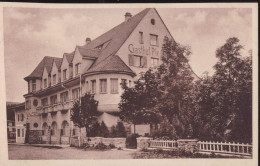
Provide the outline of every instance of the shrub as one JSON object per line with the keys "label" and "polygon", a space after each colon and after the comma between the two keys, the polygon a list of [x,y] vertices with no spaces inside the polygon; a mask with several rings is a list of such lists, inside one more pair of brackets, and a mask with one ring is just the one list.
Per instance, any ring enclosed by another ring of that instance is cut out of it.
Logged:
{"label": "shrub", "polygon": [[98,136],[103,137],[108,137],[109,135],[109,131],[107,127],[103,121],[102,122],[100,126],[100,131]]}
{"label": "shrub", "polygon": [[101,127],[99,123],[97,122],[95,122],[90,128],[88,134],[89,137],[95,137],[100,135],[100,129]]}
{"label": "shrub", "polygon": [[117,150],[122,150],[122,148],[120,147],[118,147]]}
{"label": "shrub", "polygon": [[103,143],[101,142],[99,143],[95,146],[95,149],[101,150],[105,150],[109,148]]}
{"label": "shrub", "polygon": [[116,132],[117,130],[116,134],[117,132],[116,137],[126,137],[126,133],[125,128],[122,122],[118,122],[116,126]]}
{"label": "shrub", "polygon": [[146,137],[150,137],[150,134],[149,133],[145,133],[144,136]]}
{"label": "shrub", "polygon": [[113,149],[116,148],[114,144],[109,144],[109,146],[108,144],[109,148]]}
{"label": "shrub", "polygon": [[126,137],[126,133],[125,128],[122,122],[118,122],[116,126],[112,126],[111,128],[111,132],[110,132],[109,136],[113,138],[118,137]]}
{"label": "shrub", "polygon": [[150,151],[146,148],[142,148],[141,151],[145,152],[149,152]]}

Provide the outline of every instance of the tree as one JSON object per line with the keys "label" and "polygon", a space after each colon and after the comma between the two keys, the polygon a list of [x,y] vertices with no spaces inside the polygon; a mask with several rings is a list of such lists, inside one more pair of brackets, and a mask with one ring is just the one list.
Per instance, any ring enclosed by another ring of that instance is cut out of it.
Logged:
{"label": "tree", "polygon": [[157,110],[154,109],[154,106],[157,104],[160,93],[158,90],[158,82],[156,81],[156,77],[150,68],[146,73],[142,74],[140,78],[136,81],[135,82],[135,86],[132,88],[127,86],[125,81],[122,83],[122,87],[124,91],[124,92],[121,96],[121,100],[119,104],[119,107],[121,111],[119,115],[121,120],[134,124],[134,134],[135,132],[135,124],[152,123],[158,123],[159,121],[159,116]]}
{"label": "tree", "polygon": [[97,121],[97,117],[102,113],[97,111],[98,101],[95,100],[93,95],[89,93],[86,93],[85,95],[75,102],[72,109],[71,110],[71,117],[70,117],[74,124],[75,125],[81,128],[85,127],[86,129],[86,133],[89,133],[90,129],[95,123]]}
{"label": "tree", "polygon": [[191,104],[192,100],[191,96],[192,92],[194,78],[190,67],[188,63],[188,59],[191,53],[189,47],[181,45],[170,39],[165,36],[162,51],[162,63],[158,70],[158,80],[160,81],[159,90],[163,92],[158,103],[156,107],[168,120],[174,127],[177,135],[179,135],[174,137],[192,137],[192,133],[186,132],[191,130],[185,130],[191,127],[189,119],[192,119],[189,116],[192,110]]}
{"label": "tree", "polygon": [[212,77],[206,76],[199,81],[197,81],[194,90],[195,111],[199,114],[198,126],[202,129],[197,131],[198,137],[202,140],[228,141],[251,142],[252,140],[252,56],[242,58],[240,51],[243,47],[239,44],[239,40],[233,37],[228,39],[224,45],[217,49],[216,54],[218,61],[214,67],[216,71]]}

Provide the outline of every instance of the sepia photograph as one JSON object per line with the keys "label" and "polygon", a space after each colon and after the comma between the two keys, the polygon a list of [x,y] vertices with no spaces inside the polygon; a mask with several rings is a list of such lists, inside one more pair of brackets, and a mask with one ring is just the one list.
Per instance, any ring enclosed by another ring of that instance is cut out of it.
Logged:
{"label": "sepia photograph", "polygon": [[117,7],[67,7],[57,5],[53,7],[42,6],[6,6],[2,8],[3,24],[3,60],[5,91],[5,112],[6,116],[2,128],[6,129],[7,160],[62,160],[147,159],[200,159],[223,159],[227,161],[235,159],[251,160],[258,155],[253,152],[258,149],[253,137],[254,131],[253,120],[258,110],[253,110],[253,103],[258,101],[253,96],[253,87],[256,82],[253,67],[258,53],[255,49],[254,27],[258,20],[253,17],[257,4],[247,7],[197,7],[153,6],[137,5]]}

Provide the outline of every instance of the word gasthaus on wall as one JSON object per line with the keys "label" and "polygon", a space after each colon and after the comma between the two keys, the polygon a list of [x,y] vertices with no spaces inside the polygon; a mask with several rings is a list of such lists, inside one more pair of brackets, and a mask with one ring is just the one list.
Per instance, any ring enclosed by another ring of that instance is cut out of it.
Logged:
{"label": "word gasthaus on wall", "polygon": [[141,55],[154,56],[159,57],[160,53],[160,52],[156,47],[152,47],[144,48],[146,47],[142,45],[137,47],[135,46],[133,45],[135,44],[129,44],[128,46],[128,50],[133,54],[137,55]]}

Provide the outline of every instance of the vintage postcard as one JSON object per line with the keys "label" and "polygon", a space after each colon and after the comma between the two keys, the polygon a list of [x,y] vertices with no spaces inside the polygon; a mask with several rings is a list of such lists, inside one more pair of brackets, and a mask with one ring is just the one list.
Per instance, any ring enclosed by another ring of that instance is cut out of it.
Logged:
{"label": "vintage postcard", "polygon": [[258,156],[258,132],[257,128],[258,120],[258,46],[258,24],[257,20],[258,12],[257,4],[252,3],[208,4],[112,4],[95,5],[85,4],[45,4],[1,3],[0,17],[1,75],[1,158],[0,165],[32,165],[36,163],[42,165],[71,165],[80,164],[120,165],[124,164],[155,165],[159,164],[170,165],[188,165],[192,164],[205,165],[257,165]]}

